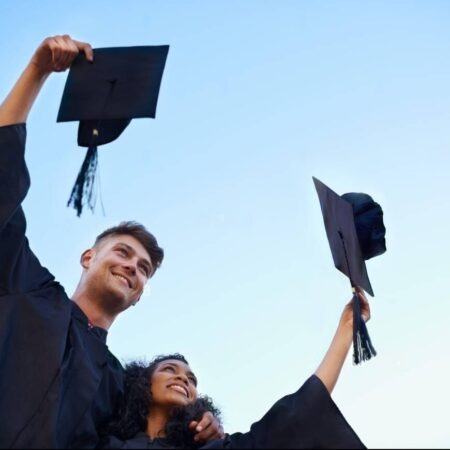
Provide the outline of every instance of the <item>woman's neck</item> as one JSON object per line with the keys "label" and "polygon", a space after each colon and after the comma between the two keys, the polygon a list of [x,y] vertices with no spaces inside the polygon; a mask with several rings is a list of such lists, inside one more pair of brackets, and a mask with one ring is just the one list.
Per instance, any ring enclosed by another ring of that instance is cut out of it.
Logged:
{"label": "woman's neck", "polygon": [[151,439],[162,438],[166,437],[165,430],[166,425],[168,420],[168,412],[165,410],[153,408],[147,419],[147,428],[146,432],[147,436]]}

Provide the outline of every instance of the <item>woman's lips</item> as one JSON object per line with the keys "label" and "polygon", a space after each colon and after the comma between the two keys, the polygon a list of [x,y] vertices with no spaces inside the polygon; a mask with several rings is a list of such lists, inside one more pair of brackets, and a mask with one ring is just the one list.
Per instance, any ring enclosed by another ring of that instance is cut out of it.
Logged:
{"label": "woman's lips", "polygon": [[189,393],[187,388],[183,386],[176,384],[171,384],[173,385],[169,385],[168,388],[172,389],[182,394],[188,398],[189,398]]}

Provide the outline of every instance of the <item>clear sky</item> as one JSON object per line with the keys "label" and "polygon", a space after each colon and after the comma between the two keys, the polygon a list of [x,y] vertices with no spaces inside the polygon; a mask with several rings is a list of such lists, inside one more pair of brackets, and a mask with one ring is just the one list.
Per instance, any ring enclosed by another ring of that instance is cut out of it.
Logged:
{"label": "clear sky", "polygon": [[71,295],[80,276],[79,256],[100,231],[127,218],[145,223],[166,250],[166,259],[140,304],[122,316],[110,331],[109,347],[122,360],[176,351],[186,355],[200,380],[200,390],[212,396],[224,412],[226,431],[246,431],[278,398],[294,391],[315,371],[333,335],[343,307],[351,296],[347,279],[334,269],[311,176],[316,176],[339,193],[359,191],[371,194],[384,208],[389,252],[367,263],[375,293],[369,330],[379,356],[358,368],[348,360],[332,397],[368,447],[448,447],[450,443],[448,374],[450,369],[447,283],[449,268],[450,177],[450,2],[443,0],[328,0],[209,0],[106,0],[67,2],[44,0],[0,0],[0,95],[4,97],[40,42],[48,35],[67,33],[96,47],[170,44],[170,50],[160,94],[156,120],[135,119],[120,139],[100,152],[100,172],[105,212],[87,213],[79,220],[65,205],[85,152],[76,146],[77,124],[55,124],[66,75],[54,75],[47,83],[29,119],[27,157],[33,185],[25,202],[31,246]]}

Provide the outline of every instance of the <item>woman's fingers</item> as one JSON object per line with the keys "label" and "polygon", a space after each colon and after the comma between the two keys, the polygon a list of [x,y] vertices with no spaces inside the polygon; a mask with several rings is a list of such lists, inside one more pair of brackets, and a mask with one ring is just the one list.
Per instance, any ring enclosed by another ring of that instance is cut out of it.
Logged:
{"label": "woman's fingers", "polygon": [[361,310],[361,314],[363,318],[364,321],[367,322],[370,320],[371,315],[369,302],[364,292],[361,288],[357,288],[357,293],[358,297],[360,300]]}

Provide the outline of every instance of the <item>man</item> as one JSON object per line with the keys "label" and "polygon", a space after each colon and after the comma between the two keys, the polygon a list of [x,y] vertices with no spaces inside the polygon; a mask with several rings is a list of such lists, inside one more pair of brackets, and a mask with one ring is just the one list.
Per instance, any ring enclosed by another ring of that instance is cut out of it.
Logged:
{"label": "man", "polygon": [[[81,255],[82,277],[71,302],[64,290],[47,269],[43,268],[31,250],[25,235],[26,221],[21,205],[31,184],[24,158],[27,116],[39,92],[49,74],[67,70],[79,52],[83,52],[88,60],[92,61],[94,57],[91,45],[73,40],[66,35],[46,39],[40,46],[9,95],[0,107],[0,448],[93,448],[97,443],[99,428],[109,420],[122,393],[122,367],[106,346],[107,332],[118,315],[138,302],[147,281],[153,276],[163,259],[163,252],[156,240],[143,226],[132,222],[125,222],[102,233],[95,241],[95,245]],[[200,422],[191,424],[198,440],[205,441],[222,436],[221,424],[209,413]]]}

